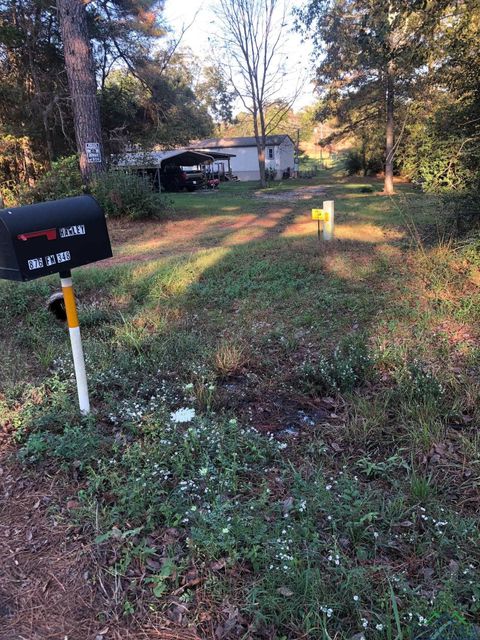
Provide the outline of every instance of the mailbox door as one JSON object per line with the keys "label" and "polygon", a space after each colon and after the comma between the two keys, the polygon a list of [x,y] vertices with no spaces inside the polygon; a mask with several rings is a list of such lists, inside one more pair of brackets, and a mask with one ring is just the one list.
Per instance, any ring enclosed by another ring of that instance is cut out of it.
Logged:
{"label": "mailbox door", "polygon": [[2,212],[0,212],[0,279],[15,280],[23,280],[19,269],[17,259],[13,247],[9,230],[2,218]]}

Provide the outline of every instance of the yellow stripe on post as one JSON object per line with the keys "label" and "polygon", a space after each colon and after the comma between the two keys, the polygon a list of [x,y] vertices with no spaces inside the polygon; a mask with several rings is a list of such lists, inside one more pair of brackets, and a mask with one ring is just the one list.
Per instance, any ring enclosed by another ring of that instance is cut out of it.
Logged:
{"label": "yellow stripe on post", "polygon": [[68,328],[74,328],[79,327],[79,322],[75,298],[73,289],[73,285],[63,285],[62,283],[62,288],[67,318]]}

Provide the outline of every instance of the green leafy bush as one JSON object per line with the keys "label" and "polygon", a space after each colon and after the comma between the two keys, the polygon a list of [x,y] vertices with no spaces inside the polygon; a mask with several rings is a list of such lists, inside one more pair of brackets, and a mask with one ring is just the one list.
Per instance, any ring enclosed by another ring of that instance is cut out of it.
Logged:
{"label": "green leafy bush", "polygon": [[[199,526],[206,519],[209,529],[212,520],[221,519],[226,507],[223,503],[249,491],[246,473],[263,467],[274,459],[278,448],[277,442],[262,437],[256,430],[240,427],[235,419],[227,420],[194,419],[190,426],[183,428],[171,420],[160,410],[159,414],[144,419],[143,426],[145,437],[128,444],[115,447],[110,459],[100,461],[97,470],[91,470],[89,489],[91,495],[109,494],[115,501],[115,507],[110,526],[119,515],[134,525],[141,524],[151,528],[163,522],[168,526],[177,526],[181,522]],[[222,538],[221,531],[216,532]]]}
{"label": "green leafy bush", "polygon": [[123,217],[133,219],[140,219],[160,217],[167,207],[165,199],[153,191],[150,183],[143,177],[114,170],[110,170],[98,176],[92,186],[92,192],[108,217]]}
{"label": "green leafy bush", "polygon": [[20,458],[23,462],[34,463],[39,461],[48,456],[55,458],[61,461],[70,463],[75,462],[78,468],[82,468],[96,459],[99,455],[99,450],[102,444],[102,438],[93,425],[85,425],[67,426],[61,434],[52,433],[48,431],[32,433],[27,439],[19,454]]}
{"label": "green leafy bush", "polygon": [[344,166],[348,175],[374,175],[381,172],[383,168],[382,158],[374,154],[363,155],[359,150],[349,150],[346,155],[344,161]]}
{"label": "green leafy bush", "polygon": [[364,164],[361,155],[358,151],[354,150],[349,150],[346,155],[344,161],[344,166],[346,171],[348,175],[359,175],[363,172]]}
{"label": "green leafy bush", "polygon": [[34,187],[23,186],[19,192],[18,198],[20,204],[29,204],[80,195],[83,193],[82,184],[82,178],[79,168],[77,156],[73,155],[61,159],[53,163],[51,169],[38,179]]}
{"label": "green leafy bush", "polygon": [[455,236],[462,236],[474,230],[480,229],[480,192],[475,192],[453,193],[442,195],[442,207],[446,216],[447,224]]}
{"label": "green leafy bush", "polygon": [[[108,217],[123,217],[133,219],[142,219],[160,217],[167,207],[165,199],[158,194],[152,191],[151,184],[144,177],[113,170],[108,170],[95,178],[91,185],[91,191]],[[34,187],[23,187],[19,194],[19,203],[23,205],[81,195],[86,191],[79,168],[77,156],[70,156],[53,163],[51,170],[40,177]]]}
{"label": "green leafy bush", "polygon": [[398,383],[402,397],[412,404],[427,403],[431,403],[437,405],[442,399],[445,392],[443,386],[431,372],[423,364],[416,360],[409,364],[402,370],[398,373]]}
{"label": "green leafy bush", "polygon": [[444,95],[444,101],[439,102],[433,114],[428,117],[423,116],[411,125],[398,150],[397,157],[404,175],[421,184],[424,191],[434,193],[478,191],[480,187],[479,175],[480,155],[478,140],[478,100],[473,92],[466,100],[460,101]]}

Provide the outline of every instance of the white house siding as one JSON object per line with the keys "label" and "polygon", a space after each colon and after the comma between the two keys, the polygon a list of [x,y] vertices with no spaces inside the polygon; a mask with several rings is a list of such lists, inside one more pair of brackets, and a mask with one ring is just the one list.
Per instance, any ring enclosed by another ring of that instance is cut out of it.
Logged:
{"label": "white house siding", "polygon": [[[230,147],[224,146],[214,146],[210,143],[203,146],[200,141],[197,145],[198,149],[204,148],[207,154],[208,150],[235,155],[230,160],[231,171],[238,179],[243,181],[252,180],[259,180],[260,176],[258,166],[258,156],[256,146],[243,146],[238,144]],[[293,174],[294,166],[294,144],[287,135],[279,144],[267,144],[265,149],[266,169],[273,168],[276,173],[276,179],[281,179],[284,172],[288,167]],[[269,158],[268,149],[273,149],[273,158]]]}
{"label": "white house siding", "polygon": [[217,151],[221,153],[230,153],[236,155],[230,159],[230,164],[233,175],[237,176],[239,180],[245,181],[250,180],[258,180],[260,176],[258,168],[258,157],[256,147],[242,147],[220,148],[208,147],[213,151]]}
{"label": "white house siding", "polygon": [[[258,166],[258,156],[256,147],[232,147],[228,148],[217,149],[221,152],[236,154],[236,157],[231,158],[231,165],[233,174],[237,176],[239,180],[259,180],[260,176]],[[290,172],[293,173],[294,167],[294,146],[287,137],[281,145],[271,145],[267,146],[265,151],[266,161],[266,168],[273,168],[276,172],[276,179],[281,179],[284,171],[290,168]],[[269,148],[273,149],[273,158],[270,160],[268,150]]]}
{"label": "white house siding", "polygon": [[290,168],[290,172],[292,173],[294,169],[294,146],[292,142],[287,137],[281,144],[276,147],[278,151],[279,155],[279,168],[280,174],[277,178],[281,178],[284,171]]}
{"label": "white house siding", "polygon": [[[292,175],[294,168],[294,147],[292,142],[287,138],[279,145],[271,145],[267,146],[265,151],[266,163],[266,168],[275,170],[276,174],[276,179],[281,179],[283,175],[283,172],[289,168]],[[269,149],[273,149],[273,158],[269,158]],[[257,170],[255,179],[259,179],[259,173]],[[258,164],[257,156],[255,152],[255,159]]]}

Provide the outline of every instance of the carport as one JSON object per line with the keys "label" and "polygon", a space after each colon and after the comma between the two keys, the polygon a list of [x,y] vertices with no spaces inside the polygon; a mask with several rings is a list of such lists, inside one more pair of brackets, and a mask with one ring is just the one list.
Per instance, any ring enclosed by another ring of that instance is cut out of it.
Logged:
{"label": "carport", "polygon": [[114,165],[120,169],[126,169],[147,177],[151,181],[153,189],[159,192],[161,189],[161,174],[167,166],[177,166],[181,167],[186,166],[190,167],[211,165],[215,159],[213,155],[188,149],[175,149],[177,150],[141,152],[127,152],[121,156],[117,156],[112,160]]}
{"label": "carport", "polygon": [[[221,180],[228,180],[233,179],[230,161],[232,157],[235,157],[235,154],[215,151],[208,151],[200,150],[200,152],[205,154],[212,158],[213,162],[204,168],[208,176],[212,178],[217,178]],[[224,161],[227,161],[228,168],[226,171]]]}

